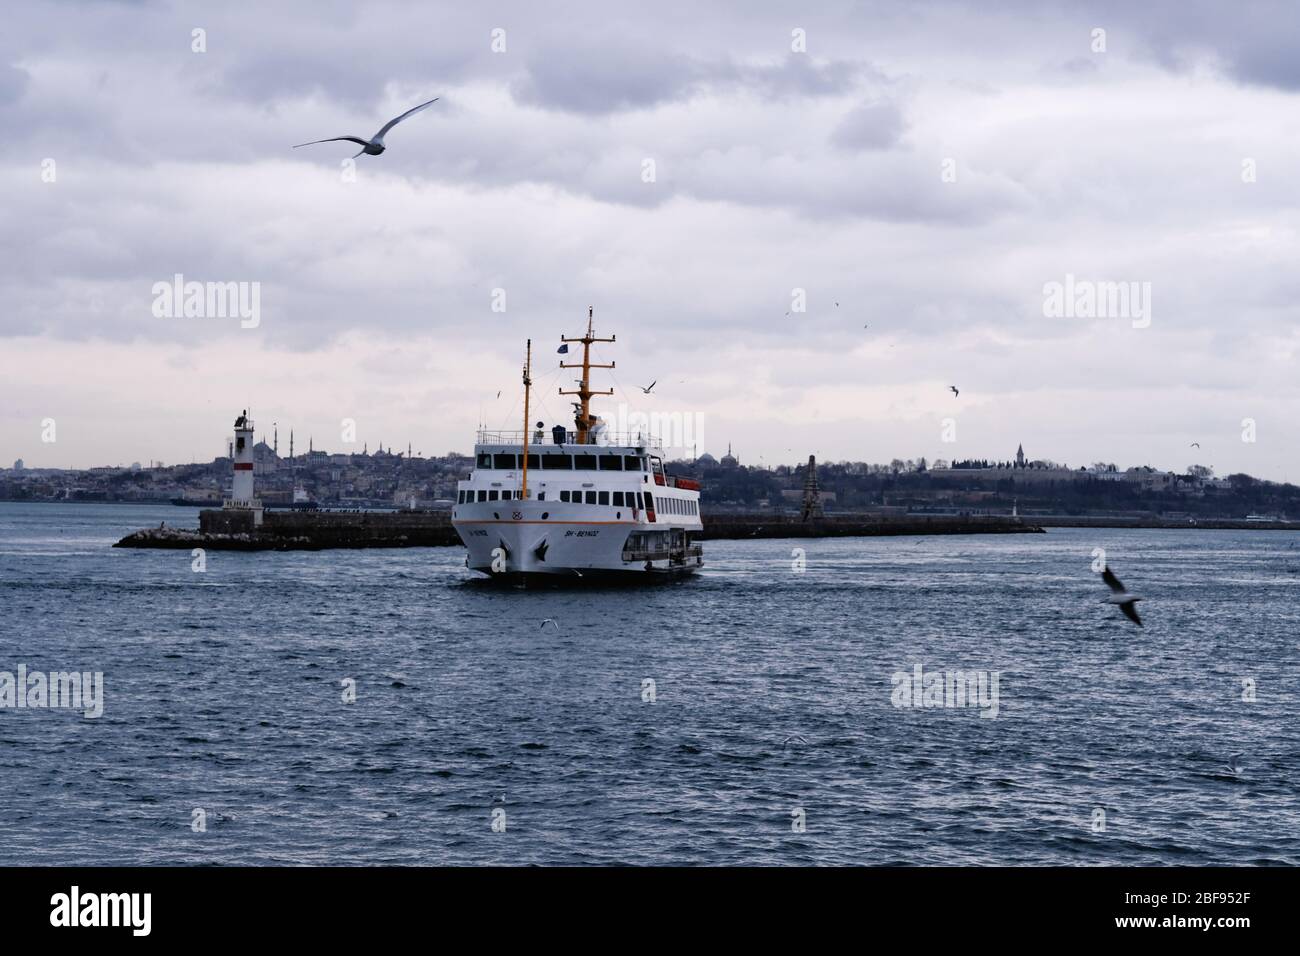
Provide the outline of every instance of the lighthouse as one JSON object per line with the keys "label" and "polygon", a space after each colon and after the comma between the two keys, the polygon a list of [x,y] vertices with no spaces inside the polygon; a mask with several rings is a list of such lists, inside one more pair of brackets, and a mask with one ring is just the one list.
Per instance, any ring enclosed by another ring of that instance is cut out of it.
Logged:
{"label": "lighthouse", "polygon": [[261,503],[254,498],[254,426],[245,409],[236,420],[234,426],[234,439],[232,444],[233,474],[231,497],[224,502],[223,507],[227,509],[250,510],[254,511],[254,524],[261,524]]}

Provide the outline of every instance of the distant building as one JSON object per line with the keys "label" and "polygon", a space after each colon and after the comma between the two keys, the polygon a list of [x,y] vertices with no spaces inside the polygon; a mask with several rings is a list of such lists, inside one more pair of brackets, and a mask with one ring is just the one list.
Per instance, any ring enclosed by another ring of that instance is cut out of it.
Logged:
{"label": "distant building", "polygon": [[278,470],[279,457],[274,448],[263,440],[256,443],[253,447],[253,453],[254,471],[256,475],[273,474]]}
{"label": "distant building", "polygon": [[18,459],[14,462],[13,469],[14,471],[19,472],[23,471],[25,468],[25,464],[23,459]]}
{"label": "distant building", "polygon": [[1026,457],[1023,450],[1023,444],[1019,444],[1015,458],[1016,467],[1024,468],[1026,464]]}
{"label": "distant building", "polygon": [[738,459],[732,453],[731,445],[729,442],[727,454],[721,459],[721,465],[724,467],[737,467],[739,463]]}

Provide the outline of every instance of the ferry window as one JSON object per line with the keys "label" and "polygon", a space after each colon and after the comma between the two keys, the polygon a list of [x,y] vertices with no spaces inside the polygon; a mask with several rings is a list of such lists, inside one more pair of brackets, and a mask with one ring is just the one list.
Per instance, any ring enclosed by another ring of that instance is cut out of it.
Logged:
{"label": "ferry window", "polygon": [[477,455],[477,468],[486,469],[492,468],[492,455],[485,453]]}
{"label": "ferry window", "polygon": [[568,470],[572,468],[572,456],[565,454],[548,454],[542,456],[542,466],[543,470]]}
{"label": "ferry window", "polygon": [[569,502],[570,498],[569,495],[570,495],[569,491],[565,490],[561,490],[559,493],[559,500],[562,502]]}
{"label": "ferry window", "polygon": [[619,471],[623,470],[623,457],[618,455],[602,454],[599,458],[599,469],[604,470]]}
{"label": "ferry window", "polygon": [[512,496],[511,490],[501,490],[501,500],[510,500]]}
{"label": "ferry window", "polygon": [[612,492],[613,501],[613,505],[617,507],[622,507],[624,504],[623,492]]}
{"label": "ferry window", "polygon": [[538,455],[534,454],[529,454],[527,457],[527,467],[531,469],[538,469]]}
{"label": "ferry window", "polygon": [[578,454],[574,456],[574,468],[578,470],[595,470],[597,466],[596,460],[596,456],[592,454]]}
{"label": "ferry window", "polygon": [[635,496],[636,498],[636,506],[639,510],[644,508],[643,497],[641,493],[637,492]]}
{"label": "ferry window", "polygon": [[499,499],[499,494],[497,490],[490,490],[488,493],[488,501],[495,501]]}
{"label": "ferry window", "polygon": [[497,469],[512,469],[516,467],[515,458],[515,454],[494,454],[494,467]]}
{"label": "ferry window", "polygon": [[596,504],[597,498],[597,493],[594,491],[585,491],[585,504],[592,505]]}
{"label": "ferry window", "polygon": [[[539,501],[544,501],[546,496],[546,492],[539,492],[537,499]],[[547,518],[547,513],[543,513],[543,518]]]}
{"label": "ferry window", "polygon": [[642,471],[641,460],[638,456],[624,456],[625,470],[632,471]]}
{"label": "ferry window", "polygon": [[486,490],[478,490],[477,495],[477,502],[485,502],[487,499]]}
{"label": "ferry window", "polygon": [[655,510],[655,505],[651,492],[645,492],[644,497],[646,510],[651,511]]}
{"label": "ferry window", "polygon": [[598,504],[605,506],[609,505],[609,491],[600,491],[598,494]]}

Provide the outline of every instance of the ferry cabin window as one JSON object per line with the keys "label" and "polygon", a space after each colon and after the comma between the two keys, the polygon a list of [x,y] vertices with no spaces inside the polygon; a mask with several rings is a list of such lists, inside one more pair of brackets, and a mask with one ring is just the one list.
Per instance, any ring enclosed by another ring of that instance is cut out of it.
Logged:
{"label": "ferry cabin window", "polygon": [[618,455],[603,454],[599,456],[599,470],[604,470],[619,471],[623,470],[623,457]]}
{"label": "ferry cabin window", "polygon": [[567,490],[561,490],[559,493],[559,498],[561,502],[570,502],[570,492]]}
{"label": "ferry cabin window", "polygon": [[488,494],[488,501],[495,501],[499,499],[499,494],[497,490],[490,490]]}
{"label": "ferry cabin window", "polygon": [[512,496],[512,492],[509,490],[501,490],[501,500],[510,500]]}
{"label": "ferry cabin window", "polygon": [[642,471],[643,469],[641,459],[637,456],[624,456],[625,470],[632,471]]}
{"label": "ferry cabin window", "polygon": [[646,511],[655,510],[654,500],[651,493],[645,491],[644,496]]}
{"label": "ferry cabin window", "polygon": [[492,456],[486,453],[482,453],[477,456],[477,467],[483,469],[488,469],[492,468]]}
{"label": "ferry cabin window", "polygon": [[496,454],[493,456],[495,469],[514,469],[516,465],[514,454]]}
{"label": "ferry cabin window", "polygon": [[538,469],[538,455],[534,454],[529,454],[527,457],[527,467],[530,469]]}
{"label": "ferry cabin window", "polygon": [[613,504],[616,507],[622,507],[624,504],[623,492],[612,492]]}
{"label": "ferry cabin window", "polygon": [[636,507],[639,509],[644,509],[643,497],[641,493],[637,492],[635,495],[636,501]]}
{"label": "ferry cabin window", "polygon": [[485,502],[487,498],[486,490],[478,490],[477,495],[477,502]]}
{"label": "ferry cabin window", "polygon": [[577,470],[596,470],[596,456],[592,454],[576,454],[574,457],[574,468]]}
{"label": "ferry cabin window", "polygon": [[598,504],[606,506],[610,505],[609,496],[609,492],[605,491],[600,491],[598,494]]}
{"label": "ferry cabin window", "polygon": [[565,454],[547,454],[542,456],[542,470],[571,470],[572,466],[572,456]]}
{"label": "ferry cabin window", "polygon": [[585,491],[585,503],[589,505],[593,505],[597,503],[597,493],[594,491]]}

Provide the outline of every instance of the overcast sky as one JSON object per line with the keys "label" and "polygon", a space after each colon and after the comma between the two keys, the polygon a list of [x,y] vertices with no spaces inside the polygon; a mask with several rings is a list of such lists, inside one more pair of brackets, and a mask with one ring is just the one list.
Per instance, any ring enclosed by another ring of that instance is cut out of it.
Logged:
{"label": "overcast sky", "polygon": [[[249,406],[260,430],[339,452],[384,444],[430,454],[470,450],[476,425],[518,429],[524,340],[534,339],[537,417],[551,425],[569,412],[554,346],[582,329],[589,304],[618,369],[594,380],[619,392],[596,407],[696,415],[704,452],[733,448],[743,463],[1011,456],[1022,441],[1030,458],[1216,469],[1300,481],[1300,274],[1296,236],[1300,159],[1300,10],[1283,3],[709,3],[298,3],[30,2],[7,3],[0,41],[0,189],[0,465],[22,457],[29,467],[208,460],[221,452],[236,413]],[[260,319],[155,316],[155,285],[180,273],[187,281],[259,283]],[[1074,280],[1149,283],[1149,318],[1045,315],[1045,285]],[[388,119],[436,95],[441,101],[390,131],[384,156],[361,156],[347,182],[353,143],[290,146],[343,133],[369,137]],[[357,446],[339,441],[344,418],[357,421]],[[1255,421],[1257,441],[1243,442],[1243,418]],[[43,420],[54,419],[56,442],[42,442]]]}

